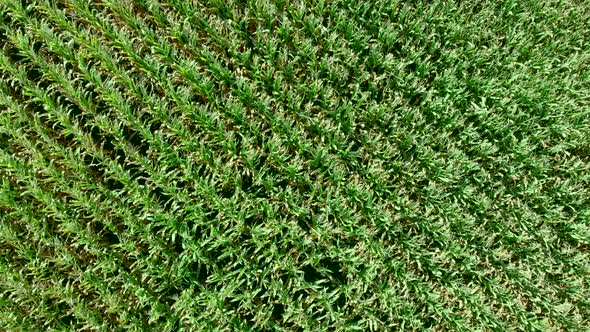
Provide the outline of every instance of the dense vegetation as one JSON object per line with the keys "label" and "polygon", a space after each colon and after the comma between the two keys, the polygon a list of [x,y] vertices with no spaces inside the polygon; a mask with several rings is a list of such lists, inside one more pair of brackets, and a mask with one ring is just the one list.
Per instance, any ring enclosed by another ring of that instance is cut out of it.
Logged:
{"label": "dense vegetation", "polygon": [[83,0],[0,1],[0,329],[32,331],[50,330],[225,331],[343,331],[434,330],[489,331],[586,330],[590,321],[590,2],[573,0],[467,1],[326,0],[287,1]]}

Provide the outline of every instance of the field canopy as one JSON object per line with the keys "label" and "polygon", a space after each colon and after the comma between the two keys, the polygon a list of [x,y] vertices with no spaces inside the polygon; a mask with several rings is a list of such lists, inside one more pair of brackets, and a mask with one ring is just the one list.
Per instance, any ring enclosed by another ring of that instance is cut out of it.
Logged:
{"label": "field canopy", "polygon": [[437,1],[141,0],[0,0],[0,327],[12,331],[393,331],[400,330],[507,331],[586,330],[590,323],[590,2],[577,0]]}

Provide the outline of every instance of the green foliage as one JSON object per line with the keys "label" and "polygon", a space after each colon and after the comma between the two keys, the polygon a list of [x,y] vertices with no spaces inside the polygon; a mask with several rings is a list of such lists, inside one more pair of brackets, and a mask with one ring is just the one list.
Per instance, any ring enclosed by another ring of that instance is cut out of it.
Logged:
{"label": "green foliage", "polygon": [[294,1],[66,0],[0,1],[0,326],[9,330],[266,331],[369,331],[414,330],[508,331],[585,330],[590,322],[590,30],[590,6],[582,1]]}

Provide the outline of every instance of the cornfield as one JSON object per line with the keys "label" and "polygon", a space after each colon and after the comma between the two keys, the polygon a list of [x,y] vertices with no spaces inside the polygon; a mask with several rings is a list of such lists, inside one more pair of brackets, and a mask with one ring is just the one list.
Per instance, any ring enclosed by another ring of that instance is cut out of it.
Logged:
{"label": "cornfield", "polygon": [[467,1],[335,0],[191,0],[0,0],[0,329],[12,331],[585,331],[590,322],[590,3],[574,0]]}

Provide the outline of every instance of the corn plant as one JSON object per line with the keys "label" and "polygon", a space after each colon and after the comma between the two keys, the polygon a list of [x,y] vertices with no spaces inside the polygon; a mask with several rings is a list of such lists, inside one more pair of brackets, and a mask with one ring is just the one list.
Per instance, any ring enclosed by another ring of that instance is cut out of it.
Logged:
{"label": "corn plant", "polygon": [[316,0],[296,1],[62,0],[0,1],[0,327],[14,331],[414,331],[583,331],[590,322],[590,91],[590,6],[582,1],[382,1]]}

